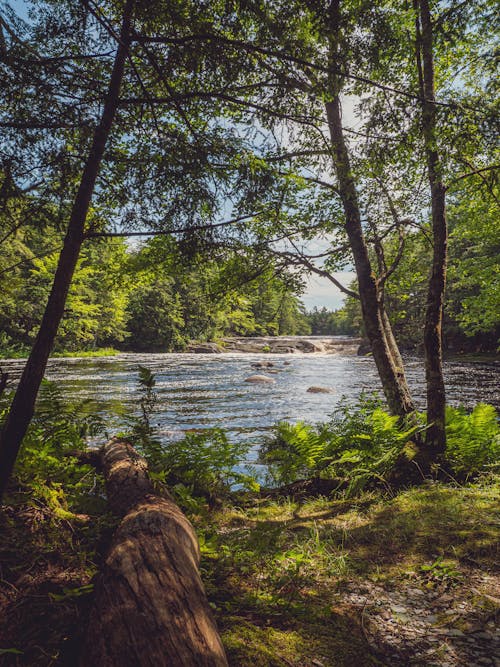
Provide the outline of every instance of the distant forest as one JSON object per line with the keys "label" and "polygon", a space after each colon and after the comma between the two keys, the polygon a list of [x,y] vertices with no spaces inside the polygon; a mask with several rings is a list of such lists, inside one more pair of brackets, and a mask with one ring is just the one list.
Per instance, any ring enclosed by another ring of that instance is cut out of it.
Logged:
{"label": "distant forest", "polygon": [[[324,307],[307,312],[300,298],[304,286],[301,276],[277,258],[272,262],[255,252],[237,252],[228,247],[206,250],[178,243],[172,236],[162,236],[131,245],[122,238],[96,239],[84,246],[77,265],[55,346],[56,352],[89,351],[105,347],[138,351],[182,351],[190,340],[212,340],[227,336],[290,335],[365,335],[359,300],[348,296],[343,307],[333,312]],[[450,266],[444,318],[444,347],[456,351],[495,351],[500,330],[496,315],[499,294],[497,264],[498,244],[493,213],[472,193],[466,204],[451,207]],[[39,227],[25,226],[3,241],[0,259],[0,281],[3,296],[0,306],[0,348],[4,356],[28,351],[33,343],[50,290],[61,240],[57,227],[47,217]],[[430,247],[424,236],[414,234],[407,241],[407,251],[386,289],[386,298],[394,330],[402,348],[419,348],[425,313],[425,296]]]}

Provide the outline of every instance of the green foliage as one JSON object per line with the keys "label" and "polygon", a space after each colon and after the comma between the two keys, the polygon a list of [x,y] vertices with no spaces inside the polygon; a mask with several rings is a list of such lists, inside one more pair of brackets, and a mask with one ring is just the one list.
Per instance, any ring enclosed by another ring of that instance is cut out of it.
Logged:
{"label": "green foliage", "polygon": [[343,308],[333,311],[329,311],[325,306],[320,309],[316,307],[311,311],[307,313],[307,320],[311,328],[311,335],[359,335],[362,327],[359,303],[350,296],[351,301],[356,301],[356,304],[347,303]]}
{"label": "green foliage", "polygon": [[463,575],[457,570],[454,562],[444,560],[443,557],[439,557],[432,564],[424,564],[420,566],[420,572],[424,573],[425,577],[430,581],[445,582],[452,582],[461,579]]}
{"label": "green foliage", "polygon": [[498,468],[500,460],[500,429],[497,412],[493,406],[479,402],[470,413],[463,408],[448,407],[446,414],[446,427],[447,443],[446,456],[455,471],[462,475],[473,475],[489,469]]}
{"label": "green foliage", "polygon": [[357,405],[342,404],[332,415],[328,422],[314,426],[300,422],[296,424],[281,423],[276,426],[274,438],[267,441],[260,453],[261,461],[268,465],[274,482],[280,484],[288,483],[303,477],[322,477],[349,481],[348,492],[352,493],[361,489],[372,479],[381,479],[390,470],[401,452],[411,439],[423,427],[402,423],[398,417],[390,415],[381,408],[377,399],[362,397]]}
{"label": "green foliage", "polygon": [[[498,313],[498,305],[500,297],[500,273],[498,258],[500,250],[498,228],[498,193],[494,187],[491,194],[481,183],[473,183],[451,196],[448,203],[449,233],[449,264],[443,333],[445,346],[452,349],[477,350],[496,350],[500,333]],[[422,234],[410,233],[406,239],[405,251],[399,266],[388,282],[386,293],[386,302],[398,341],[405,347],[421,346],[421,332],[424,324],[428,274],[431,246]],[[387,243],[387,249],[391,251],[391,244]]]}
{"label": "green foliage", "polygon": [[500,236],[498,230],[498,187],[493,187],[491,193],[485,188],[483,183],[473,181],[452,198],[450,206],[450,267],[448,279],[450,284],[447,308],[460,329],[469,338],[480,334],[494,348],[500,334],[498,311],[498,304],[500,300],[500,270],[498,259],[500,248]]}
{"label": "green foliage", "polygon": [[159,351],[167,351],[181,347],[183,342],[182,330],[184,323],[179,295],[175,293],[173,280],[157,280],[149,285],[143,285],[132,292],[128,305],[128,328],[130,333],[129,344],[134,350]]}
{"label": "green foliage", "polygon": [[127,345],[132,349],[155,350],[182,350],[189,340],[212,340],[228,335],[260,335],[297,334],[309,332],[303,309],[296,295],[301,286],[292,280],[292,275],[285,271],[276,272],[272,258],[264,258],[249,251],[235,252],[225,249],[214,251],[195,251],[188,255],[181,244],[176,244],[170,236],[150,240],[130,256],[130,269],[137,285],[131,292],[127,308],[129,314],[128,329],[130,333]]}
{"label": "green foliage", "polygon": [[[72,450],[83,451],[86,447],[86,437],[94,437],[104,432],[105,427],[103,419],[98,415],[96,403],[86,400],[75,403],[69,403],[64,400],[58,387],[54,383],[43,381],[36,407],[36,412],[23,442],[14,472],[14,487],[27,490],[32,502],[40,502],[47,506],[57,518],[70,518],[74,512],[81,512],[93,502],[89,494],[90,490],[97,487],[93,469],[86,465],[82,465],[69,455]],[[0,420],[6,415],[10,396],[3,396],[1,403]]]}
{"label": "green foliage", "polygon": [[[402,452],[411,459],[415,449],[411,440],[418,432],[423,430],[425,422],[424,415],[415,415],[418,424],[402,423],[397,416],[390,415],[382,409],[377,400],[363,397],[358,404],[352,405],[345,404],[335,411],[328,422],[314,426],[301,422],[294,424],[282,422],[275,427],[274,436],[264,444],[260,454],[261,461],[268,465],[272,481],[276,484],[287,484],[301,478],[319,477],[348,480],[348,493],[357,492],[372,480],[383,481]],[[463,478],[496,469],[500,456],[500,429],[497,412],[493,406],[479,403],[470,413],[463,408],[447,408],[446,432],[447,436],[446,459],[455,474]]]}
{"label": "green foliage", "polygon": [[323,456],[327,445],[321,435],[315,427],[299,421],[295,424],[280,422],[275,426],[273,438],[265,442],[259,453],[260,460],[268,466],[273,481],[278,484],[286,484],[311,475],[317,470],[318,459]]}
{"label": "green foliage", "polygon": [[235,485],[251,485],[252,479],[237,470],[249,448],[248,444],[230,442],[222,429],[213,428],[199,433],[187,433],[182,440],[171,442],[165,445],[162,460],[162,465],[166,475],[166,480],[169,485],[182,484],[189,487],[195,495],[200,494],[208,494],[215,497],[226,494]]}
{"label": "green foliage", "polygon": [[167,485],[173,491],[181,505],[190,512],[198,507],[196,496],[217,497],[226,495],[235,484],[254,490],[259,488],[252,476],[237,470],[249,449],[249,444],[230,442],[222,429],[213,428],[198,432],[186,433],[182,439],[168,442],[161,441],[156,434],[156,429],[151,424],[151,416],[154,411],[157,399],[154,389],[156,381],[153,373],[145,367],[140,366],[138,382],[141,396],[140,400],[141,414],[131,420],[130,439],[147,460],[154,480]]}
{"label": "green foliage", "polygon": [[[96,243],[84,247],[76,267],[65,310],[56,341],[56,351],[83,351],[112,344],[120,344],[125,338],[125,309],[127,292],[125,269],[126,243],[113,241]],[[6,357],[10,351],[22,351],[29,348],[33,343],[51,287],[58,259],[57,251],[60,241],[60,234],[51,226],[40,231],[21,228],[12,236],[7,236],[2,245],[0,256],[0,286],[5,296],[0,305],[0,347]],[[0,213],[0,235],[6,225]]]}

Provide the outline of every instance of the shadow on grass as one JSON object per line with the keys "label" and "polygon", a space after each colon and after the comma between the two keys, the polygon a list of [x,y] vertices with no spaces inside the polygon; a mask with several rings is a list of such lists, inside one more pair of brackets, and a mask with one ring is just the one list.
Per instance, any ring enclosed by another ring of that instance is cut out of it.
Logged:
{"label": "shadow on grass", "polygon": [[80,645],[92,596],[91,580],[96,568],[96,553],[92,547],[108,528],[105,520],[98,525],[56,519],[51,511],[41,505],[27,503],[23,505],[5,506],[0,509],[0,531],[2,538],[0,545],[0,664],[4,667],[73,667],[77,664]]}
{"label": "shadow on grass", "polygon": [[[217,556],[205,562],[209,594],[215,605],[233,666],[260,665],[361,665],[392,664],[388,659],[395,647],[388,645],[376,651],[367,643],[362,610],[345,604],[342,598],[343,586],[348,579],[366,578],[381,582],[397,582],[411,575],[413,584],[429,587],[451,584],[463,565],[481,570],[493,570],[498,562],[498,496],[496,487],[472,488],[452,488],[440,484],[406,491],[389,500],[371,495],[354,501],[316,500],[298,505],[290,501],[257,504],[252,508],[230,511],[221,516],[217,528]],[[441,557],[451,564],[441,567]]]}

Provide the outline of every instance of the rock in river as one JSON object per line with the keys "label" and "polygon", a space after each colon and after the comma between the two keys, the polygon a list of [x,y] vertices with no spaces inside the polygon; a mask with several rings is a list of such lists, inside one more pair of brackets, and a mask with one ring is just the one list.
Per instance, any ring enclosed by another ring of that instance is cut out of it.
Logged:
{"label": "rock in river", "polygon": [[263,375],[253,375],[246,378],[244,382],[257,383],[275,383],[275,380],[273,378]]}
{"label": "rock in river", "polygon": [[189,352],[201,354],[215,354],[223,352],[223,348],[216,343],[206,342],[208,343],[190,343],[187,349],[188,353]]}
{"label": "rock in river", "polygon": [[307,389],[307,392],[312,393],[334,393],[334,392],[333,388],[316,386],[312,386]]}

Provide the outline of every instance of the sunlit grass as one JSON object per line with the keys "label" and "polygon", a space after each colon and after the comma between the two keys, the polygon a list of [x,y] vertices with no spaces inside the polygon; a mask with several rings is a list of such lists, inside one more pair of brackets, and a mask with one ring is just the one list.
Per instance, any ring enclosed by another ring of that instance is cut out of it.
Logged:
{"label": "sunlit grass", "polygon": [[[377,664],[364,642],[358,618],[354,618],[337,602],[344,584],[369,580],[392,586],[411,580],[413,586],[432,587],[445,581],[451,583],[463,580],[463,568],[471,566],[490,570],[498,559],[498,500],[500,488],[499,478],[484,479],[476,484],[464,487],[435,484],[406,490],[393,497],[385,497],[375,492],[366,493],[355,499],[316,498],[299,503],[289,498],[278,501],[259,499],[245,506],[223,508],[213,517],[209,530],[212,549],[203,561],[203,574],[220,623],[233,665],[257,665],[310,664],[311,660],[325,658],[324,664],[353,665],[353,650],[363,653],[366,665]],[[339,632],[346,623],[350,629]]]}

